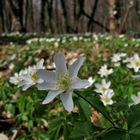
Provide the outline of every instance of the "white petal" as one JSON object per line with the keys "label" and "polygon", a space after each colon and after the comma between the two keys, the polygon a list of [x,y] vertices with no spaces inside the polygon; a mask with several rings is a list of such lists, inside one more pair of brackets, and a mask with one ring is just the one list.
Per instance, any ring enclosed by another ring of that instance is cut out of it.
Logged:
{"label": "white petal", "polygon": [[129,68],[133,68],[134,67],[130,64],[127,64],[128,69]]}
{"label": "white petal", "polygon": [[102,93],[102,91],[98,89],[93,90],[98,93]]}
{"label": "white petal", "polygon": [[62,92],[58,91],[49,91],[47,96],[43,102],[41,103],[44,104],[48,104],[50,102],[57,96]]}
{"label": "white petal", "polygon": [[18,85],[18,87],[20,87],[28,83],[25,81],[21,81]]}
{"label": "white petal", "polygon": [[56,71],[59,73],[57,74],[61,73],[60,74],[68,72],[67,71],[67,70],[65,58],[63,54],[59,53],[54,56],[54,60],[56,68]]}
{"label": "white petal", "polygon": [[57,88],[57,87],[56,83],[50,83],[52,82],[48,83],[50,82],[44,82],[42,83],[37,85],[37,88],[40,90],[56,90]]}
{"label": "white petal", "polygon": [[139,70],[139,67],[135,67],[134,70],[136,72],[140,71]]}
{"label": "white petal", "polygon": [[37,69],[42,69],[43,67],[44,59],[41,59],[36,65]]}
{"label": "white petal", "polygon": [[22,75],[20,76],[22,80],[29,81],[30,81],[29,75],[25,74],[27,75]]}
{"label": "white petal", "polygon": [[114,91],[111,89],[106,90],[103,94],[103,95],[107,95],[109,98],[113,98],[111,97],[114,96]]}
{"label": "white petal", "polygon": [[138,54],[136,52],[134,55],[134,59],[139,60],[140,59]]}
{"label": "white petal", "polygon": [[132,94],[131,98],[135,103],[137,100],[137,96],[133,95]]}
{"label": "white petal", "polygon": [[78,78],[74,78],[72,82],[71,88],[74,89],[78,89],[85,88],[90,85],[89,81],[87,80],[81,80],[81,79],[77,77]]}
{"label": "white petal", "polygon": [[37,73],[39,77],[40,78],[46,81],[54,81],[55,79],[55,72],[41,69],[37,71]]}
{"label": "white petal", "polygon": [[83,63],[85,59],[85,58],[81,56],[69,67],[69,71],[72,76],[75,77],[77,76],[79,70]]}
{"label": "white petal", "polygon": [[22,89],[24,91],[31,87],[33,84],[27,84],[23,86]]}
{"label": "white petal", "polygon": [[106,83],[106,87],[109,88],[111,86],[111,82],[110,81]]}
{"label": "white petal", "polygon": [[101,84],[97,83],[96,82],[95,86],[98,90],[99,89],[103,86]]}
{"label": "white petal", "polygon": [[137,93],[138,98],[140,98],[140,92]]}
{"label": "white petal", "polygon": [[132,78],[136,79],[140,79],[140,75],[133,75]]}
{"label": "white petal", "polygon": [[69,112],[71,112],[73,110],[74,104],[73,106],[72,92],[74,91],[70,90],[68,91],[67,92],[60,95],[60,98],[62,102],[65,109]]}

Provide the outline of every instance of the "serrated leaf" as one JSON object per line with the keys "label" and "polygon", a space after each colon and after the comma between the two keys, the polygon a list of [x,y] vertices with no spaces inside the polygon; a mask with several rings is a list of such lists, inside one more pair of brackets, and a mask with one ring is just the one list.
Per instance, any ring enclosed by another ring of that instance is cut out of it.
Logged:
{"label": "serrated leaf", "polygon": [[76,122],[74,125],[74,127],[71,133],[70,137],[71,139],[76,138],[84,137],[85,136],[89,136],[92,131],[93,131],[92,124],[89,122]]}

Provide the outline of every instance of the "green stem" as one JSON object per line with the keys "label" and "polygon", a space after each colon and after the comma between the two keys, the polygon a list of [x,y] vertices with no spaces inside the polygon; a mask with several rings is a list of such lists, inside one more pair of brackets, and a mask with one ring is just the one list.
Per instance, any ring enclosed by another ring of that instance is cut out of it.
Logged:
{"label": "green stem", "polygon": [[108,118],[100,111],[98,109],[94,104],[91,104],[93,103],[88,100],[83,96],[76,91],[75,92],[76,94],[87,102],[94,108],[102,114],[113,126],[114,128],[118,128],[114,123],[113,121]]}

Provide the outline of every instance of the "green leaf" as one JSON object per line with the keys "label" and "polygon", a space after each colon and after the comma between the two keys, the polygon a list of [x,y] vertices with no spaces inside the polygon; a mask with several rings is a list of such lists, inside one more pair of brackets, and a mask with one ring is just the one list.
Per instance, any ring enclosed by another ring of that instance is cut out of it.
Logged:
{"label": "green leaf", "polygon": [[70,137],[71,139],[83,137],[88,136],[90,136],[90,132],[91,134],[93,130],[92,124],[89,122],[83,122],[79,121],[81,122],[76,122],[74,125],[74,127],[71,133]]}
{"label": "green leaf", "polygon": [[79,104],[79,105],[81,112],[82,117],[84,115],[87,120],[90,120],[91,112],[91,110],[88,103],[84,100],[81,98],[78,100]]}
{"label": "green leaf", "polygon": [[125,132],[119,130],[113,129],[114,130],[110,130],[110,131],[106,133],[102,136],[101,137],[100,139],[103,140],[128,140]]}
{"label": "green leaf", "polygon": [[57,119],[59,120],[56,120],[50,123],[49,128],[49,140],[58,140],[59,136],[59,133],[62,126],[63,120],[61,119]]}
{"label": "green leaf", "polygon": [[128,112],[127,122],[128,124],[128,129],[130,129],[136,127],[138,125],[140,125],[140,104],[136,105],[131,106]]}
{"label": "green leaf", "polygon": [[91,97],[84,97],[92,104],[92,108],[93,107],[99,112],[108,120],[112,123],[111,119],[112,121],[112,119],[109,115],[109,113],[105,106],[103,104],[100,100],[99,97],[95,96],[97,97],[93,96]]}
{"label": "green leaf", "polygon": [[69,137],[70,131],[67,123],[65,123],[64,126],[64,140],[69,140]]}
{"label": "green leaf", "polygon": [[136,105],[131,106],[128,112],[127,122],[128,124],[128,132],[131,138],[131,140],[136,140],[140,139],[140,104]]}

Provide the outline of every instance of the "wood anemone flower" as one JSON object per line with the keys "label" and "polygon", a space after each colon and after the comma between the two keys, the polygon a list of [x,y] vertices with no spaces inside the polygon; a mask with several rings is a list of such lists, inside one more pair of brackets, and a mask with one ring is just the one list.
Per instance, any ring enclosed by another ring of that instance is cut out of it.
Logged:
{"label": "wood anemone flower", "polygon": [[84,57],[80,56],[74,63],[67,68],[65,59],[63,54],[59,53],[54,56],[54,61],[56,68],[56,70],[54,71],[42,70],[38,70],[37,75],[38,73],[39,78],[43,79],[45,81],[42,83],[37,85],[38,89],[41,90],[49,90],[48,94],[44,101],[43,100],[43,104],[47,104],[51,102],[55,97],[59,95],[65,109],[69,112],[73,110],[73,103],[72,94],[74,89],[77,89],[86,88],[89,84],[88,80],[82,80],[77,76],[78,74],[78,72],[84,61]]}

